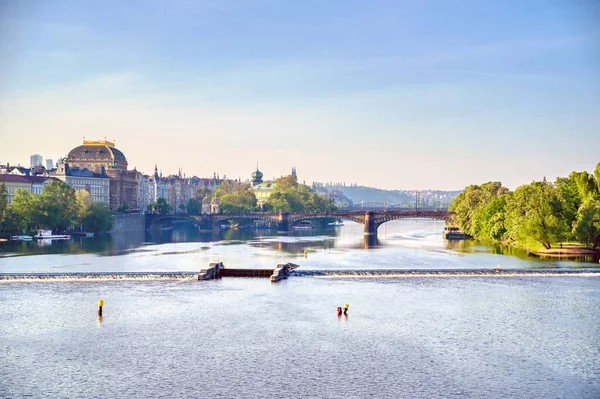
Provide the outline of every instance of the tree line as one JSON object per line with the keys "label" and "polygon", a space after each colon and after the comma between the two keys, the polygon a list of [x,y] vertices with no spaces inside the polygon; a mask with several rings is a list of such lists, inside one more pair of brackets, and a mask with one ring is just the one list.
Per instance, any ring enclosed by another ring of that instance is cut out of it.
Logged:
{"label": "tree line", "polygon": [[[207,196],[211,198],[218,197],[220,204],[220,211],[225,214],[234,214],[263,211],[268,212],[310,212],[335,210],[332,198],[320,196],[307,185],[298,183],[296,176],[289,175],[275,179],[273,192],[264,204],[260,206],[250,184],[226,181],[220,184],[212,193],[205,188],[198,191],[195,197],[188,200],[186,205],[181,204],[178,210],[190,214],[200,214],[202,207],[202,198]],[[148,210],[158,213],[167,213],[175,211],[164,198],[160,198],[148,206]]]}
{"label": "tree line", "polygon": [[0,183],[0,231],[10,233],[30,233],[40,229],[51,229],[57,231],[81,230],[98,233],[107,232],[111,227],[111,212],[105,204],[92,202],[89,193],[85,191],[76,191],[67,184],[61,181],[54,180],[48,183],[41,194],[33,194],[25,190],[17,190],[11,204],[8,203],[6,187],[4,183]]}
{"label": "tree line", "polygon": [[559,177],[552,183],[545,179],[520,186],[512,192],[499,182],[489,182],[484,184],[468,186],[456,197],[448,210],[455,212],[453,222],[466,233],[476,238],[496,241],[511,245],[532,248],[542,246],[547,249],[557,244],[565,242],[577,242],[591,248],[596,249],[600,246],[600,163],[598,163],[593,174],[586,172],[573,172],[567,177]]}

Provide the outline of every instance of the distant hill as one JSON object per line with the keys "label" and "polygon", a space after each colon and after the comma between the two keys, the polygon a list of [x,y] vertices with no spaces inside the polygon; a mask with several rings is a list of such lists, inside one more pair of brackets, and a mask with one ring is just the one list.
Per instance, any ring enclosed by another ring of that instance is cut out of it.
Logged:
{"label": "distant hill", "polygon": [[[414,206],[416,198],[416,192],[413,190],[387,190],[363,186],[353,185],[348,186],[339,184],[325,184],[315,183],[314,186],[319,192],[332,194],[336,201],[341,203],[346,198],[353,205],[360,205],[361,203],[378,204],[386,204],[390,206]],[[423,190],[418,192],[419,202],[419,206],[429,206],[443,208],[447,208],[452,201],[462,190],[449,191],[439,190]]]}

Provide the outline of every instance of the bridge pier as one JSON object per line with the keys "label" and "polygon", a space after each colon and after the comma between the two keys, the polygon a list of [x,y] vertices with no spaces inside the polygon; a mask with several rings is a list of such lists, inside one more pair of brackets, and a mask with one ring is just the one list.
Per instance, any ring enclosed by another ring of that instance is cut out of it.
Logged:
{"label": "bridge pier", "polygon": [[287,234],[289,231],[289,224],[288,213],[283,212],[279,214],[278,221],[278,233],[283,233]]}
{"label": "bridge pier", "polygon": [[374,221],[375,216],[374,212],[370,211],[369,211],[365,213],[364,232],[364,236],[369,236],[376,235],[377,233],[377,227],[378,227],[375,223],[375,219]]}

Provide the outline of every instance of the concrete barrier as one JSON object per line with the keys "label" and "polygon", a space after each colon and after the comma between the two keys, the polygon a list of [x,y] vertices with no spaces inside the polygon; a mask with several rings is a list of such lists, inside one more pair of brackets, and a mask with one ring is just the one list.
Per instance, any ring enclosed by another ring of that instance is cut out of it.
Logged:
{"label": "concrete barrier", "polygon": [[287,275],[289,271],[289,267],[288,264],[278,264],[276,268],[274,269],[272,274],[270,277],[270,281],[273,283],[287,278]]}
{"label": "concrete barrier", "polygon": [[198,280],[209,280],[221,278],[221,272],[223,268],[223,266],[222,262],[217,262],[219,263],[210,263],[208,268],[204,269],[201,269],[201,270],[198,276]]}
{"label": "concrete barrier", "polygon": [[272,282],[277,282],[281,280],[286,279],[290,271],[298,267],[298,265],[291,263],[287,263],[285,264],[278,264],[274,270],[270,278],[271,283]]}
{"label": "concrete barrier", "polygon": [[214,262],[209,264],[209,268],[202,269],[198,275],[198,280],[206,280],[217,279],[223,277],[255,277],[270,278],[270,282],[277,282],[287,278],[289,271],[298,267],[299,266],[291,263],[282,264],[278,264],[275,269],[236,268],[225,267],[222,262]]}

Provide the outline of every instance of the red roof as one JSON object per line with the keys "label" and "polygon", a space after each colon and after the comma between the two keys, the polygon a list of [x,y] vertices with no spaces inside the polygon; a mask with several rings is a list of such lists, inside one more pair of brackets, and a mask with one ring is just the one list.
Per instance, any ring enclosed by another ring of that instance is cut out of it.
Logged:
{"label": "red roof", "polygon": [[59,180],[53,177],[45,176],[26,176],[18,175],[4,174],[0,174],[0,182],[24,183],[30,183],[28,184],[37,183],[42,183],[49,179],[54,180]]}

